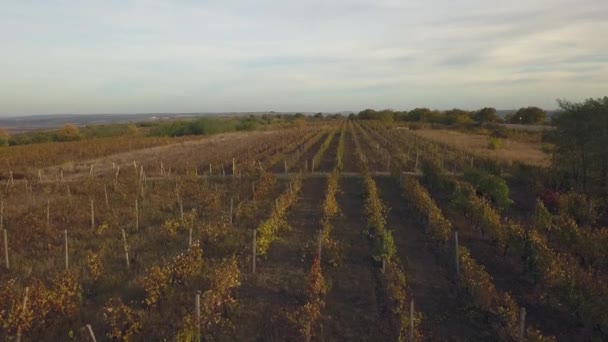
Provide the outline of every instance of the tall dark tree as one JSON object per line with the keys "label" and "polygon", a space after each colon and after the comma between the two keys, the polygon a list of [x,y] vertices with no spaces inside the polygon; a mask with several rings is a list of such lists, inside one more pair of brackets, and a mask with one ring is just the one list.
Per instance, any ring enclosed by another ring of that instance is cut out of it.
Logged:
{"label": "tall dark tree", "polygon": [[582,191],[603,202],[604,208],[608,208],[608,97],[592,99],[579,103],[562,100],[558,101],[561,111],[552,118],[556,130],[551,133],[555,146],[552,166],[563,182],[575,190]]}
{"label": "tall dark tree", "polygon": [[487,123],[500,122],[501,120],[500,116],[497,113],[496,109],[492,107],[486,107],[479,110],[473,114],[473,120],[480,123]]}
{"label": "tall dark tree", "polygon": [[546,120],[547,116],[547,112],[538,107],[526,107],[524,108],[520,108],[510,119],[509,123],[520,124],[538,124],[542,123]]}

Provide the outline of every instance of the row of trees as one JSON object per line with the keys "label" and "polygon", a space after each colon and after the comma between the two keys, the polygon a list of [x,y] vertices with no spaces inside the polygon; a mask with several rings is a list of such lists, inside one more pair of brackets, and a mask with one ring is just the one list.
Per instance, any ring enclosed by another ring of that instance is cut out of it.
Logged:
{"label": "row of trees", "polygon": [[540,124],[546,121],[547,117],[547,112],[540,108],[536,107],[530,107],[520,108],[517,112],[508,114],[503,118],[498,114],[496,109],[491,107],[487,107],[474,111],[470,111],[459,109],[453,109],[445,111],[432,110],[428,108],[418,108],[408,111],[402,111],[384,110],[378,111],[371,109],[367,109],[360,112],[356,115],[356,119],[369,120],[377,120],[385,122],[401,121],[437,123],[449,125],[458,124],[487,123],[495,123],[502,122],[518,124]]}

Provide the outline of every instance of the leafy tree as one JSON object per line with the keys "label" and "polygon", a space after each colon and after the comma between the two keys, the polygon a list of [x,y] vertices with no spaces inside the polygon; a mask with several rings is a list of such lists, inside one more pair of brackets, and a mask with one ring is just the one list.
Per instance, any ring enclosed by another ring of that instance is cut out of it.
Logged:
{"label": "leafy tree", "polygon": [[426,116],[430,113],[431,113],[431,110],[427,108],[415,108],[407,113],[406,118],[407,121],[422,121],[422,118]]}
{"label": "leafy tree", "polygon": [[458,109],[453,109],[445,112],[442,121],[443,123],[448,125],[457,124],[466,124],[474,122],[471,117],[471,112]]}
{"label": "leafy tree", "polygon": [[608,97],[591,99],[578,103],[562,100],[558,101],[561,111],[552,118],[555,129],[550,134],[555,146],[552,157],[552,168],[560,182],[560,187],[574,189],[585,193],[600,200],[600,206],[608,210]]}
{"label": "leafy tree", "polygon": [[501,120],[500,116],[497,113],[496,109],[492,107],[486,107],[479,110],[472,115],[473,119],[477,122],[481,123],[494,122],[500,122]]}
{"label": "leafy tree", "polygon": [[57,136],[57,140],[60,141],[71,141],[80,140],[82,137],[79,130],[75,125],[71,124],[65,124],[62,129],[58,132]]}
{"label": "leafy tree", "polygon": [[317,119],[321,119],[325,116],[322,115],[324,114],[320,112],[316,114],[312,117]]}
{"label": "leafy tree", "polygon": [[7,132],[4,129],[0,128],[0,147],[8,146],[9,144],[9,136]]}
{"label": "leafy tree", "polygon": [[513,116],[509,118],[509,123],[520,124],[538,124],[542,123],[546,120],[547,116],[547,112],[542,109],[538,107],[526,107],[524,108],[520,108]]}

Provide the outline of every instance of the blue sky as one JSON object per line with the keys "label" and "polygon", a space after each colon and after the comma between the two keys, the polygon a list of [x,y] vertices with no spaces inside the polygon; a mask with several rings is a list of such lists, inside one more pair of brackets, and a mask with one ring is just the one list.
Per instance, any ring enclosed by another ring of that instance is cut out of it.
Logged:
{"label": "blue sky", "polygon": [[208,1],[181,0],[165,1],[63,1],[3,0],[0,14],[0,116],[48,113],[209,112],[214,111],[330,111],[372,108],[410,109],[418,106],[473,109],[488,106],[506,109],[532,105],[555,109],[557,97],[575,100],[608,95],[608,0],[447,0],[401,1],[390,0]]}

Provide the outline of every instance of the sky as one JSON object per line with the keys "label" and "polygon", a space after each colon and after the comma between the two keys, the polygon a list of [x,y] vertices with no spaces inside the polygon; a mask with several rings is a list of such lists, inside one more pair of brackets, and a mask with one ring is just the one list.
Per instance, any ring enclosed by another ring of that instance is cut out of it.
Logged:
{"label": "sky", "polygon": [[0,0],[0,116],[57,113],[223,112],[232,111],[357,111],[367,108],[405,110],[421,106],[440,109],[460,108],[474,110],[488,105],[504,110],[534,105],[549,109],[557,108],[556,99],[580,100],[608,95],[608,1],[604,0],[302,0],[213,1],[196,0],[104,1]]}

